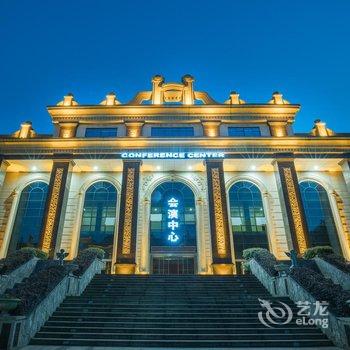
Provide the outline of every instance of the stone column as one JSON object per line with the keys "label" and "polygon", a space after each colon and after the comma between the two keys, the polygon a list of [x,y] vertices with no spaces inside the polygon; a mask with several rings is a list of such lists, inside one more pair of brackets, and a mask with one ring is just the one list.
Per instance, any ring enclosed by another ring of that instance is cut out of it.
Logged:
{"label": "stone column", "polygon": [[350,154],[346,154],[345,153],[344,158],[339,164],[341,166],[342,170],[343,177],[347,187],[349,193],[350,191]]}
{"label": "stone column", "polygon": [[[3,236],[0,236],[0,259],[4,258],[10,251],[11,248],[9,247],[11,240],[11,233],[16,217],[17,208],[19,193],[18,191],[14,190],[11,194],[9,198],[5,201],[5,207],[8,205],[10,206],[8,217],[6,224],[5,230]],[[9,203],[7,204],[6,203],[9,199]],[[15,248],[15,246],[13,250],[14,252]]]}
{"label": "stone column", "polygon": [[150,221],[150,214],[151,202],[148,198],[144,198],[143,203],[143,224],[141,244],[141,250],[140,265],[139,271],[143,274],[150,273],[150,233],[149,229]]}
{"label": "stone column", "polygon": [[139,195],[139,182],[141,161],[132,160],[132,161],[123,160],[123,174],[121,196],[119,221],[118,232],[118,237],[117,256],[115,270],[116,274],[134,274],[136,265],[136,246],[137,224],[138,199]]}
{"label": "stone column", "polygon": [[225,185],[224,181],[223,164],[223,160],[206,160],[207,178],[208,196],[209,204],[210,228],[212,244],[213,268],[214,274],[233,274],[233,266],[231,252],[229,231],[229,222],[227,204]]}
{"label": "stone column", "polygon": [[70,158],[72,156],[62,155],[56,155],[53,161],[53,166],[51,172],[48,195],[45,208],[45,212],[43,224],[43,230],[41,236],[41,249],[47,253],[54,259],[56,251],[60,248],[62,232],[64,224],[64,220],[66,211],[66,206],[70,184],[71,177],[71,173],[74,163]]}
{"label": "stone column", "polygon": [[0,190],[2,186],[3,185],[6,174],[7,167],[11,164],[10,163],[4,159],[4,157],[0,155]]}
{"label": "stone column", "polygon": [[288,237],[288,247],[297,251],[297,253],[302,253],[309,247],[307,226],[299,188],[299,184],[293,158],[290,157],[277,159],[274,162],[281,202],[282,210],[286,219],[285,222],[286,230]]}
{"label": "stone column", "polygon": [[196,201],[196,212],[197,222],[198,228],[197,226],[198,235],[197,240],[198,268],[198,272],[199,274],[203,274],[207,273],[207,262],[206,258],[205,239],[204,221],[203,214],[203,199],[199,197]]}

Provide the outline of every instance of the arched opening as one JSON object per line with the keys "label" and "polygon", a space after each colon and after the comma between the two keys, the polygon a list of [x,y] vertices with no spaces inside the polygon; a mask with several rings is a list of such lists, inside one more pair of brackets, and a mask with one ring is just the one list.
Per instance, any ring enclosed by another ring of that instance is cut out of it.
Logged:
{"label": "arched opening", "polygon": [[180,182],[166,182],[159,185],[153,192],[151,198],[150,231],[151,269],[154,274],[194,274],[196,269],[195,265],[197,249],[196,248],[196,221],[195,198],[191,189],[186,185]]}
{"label": "arched opening", "polygon": [[318,183],[314,181],[304,181],[299,184],[303,206],[304,207],[309,236],[309,243],[311,247],[316,246],[331,246],[336,253],[342,255],[340,244],[328,196],[326,190]]}
{"label": "arched opening", "polygon": [[91,247],[97,247],[103,249],[105,252],[105,259],[112,259],[113,246],[116,223],[117,197],[117,190],[112,184],[106,181],[100,181],[93,184],[86,190],[83,209],[79,243],[79,250],[85,249]]}
{"label": "arched opening", "polygon": [[43,222],[44,214],[48,191],[48,186],[45,182],[37,181],[26,186],[22,191],[18,205],[17,212],[13,228],[9,246],[8,253],[15,251],[24,247],[33,247],[38,248],[40,243],[43,226]]}
{"label": "arched opening", "polygon": [[253,183],[246,181],[239,181],[232,185],[229,191],[230,214],[233,237],[233,241],[237,273],[241,273],[242,271],[243,250],[245,249],[258,247],[262,248],[269,249],[269,245],[266,226],[266,220],[261,193],[258,187]]}

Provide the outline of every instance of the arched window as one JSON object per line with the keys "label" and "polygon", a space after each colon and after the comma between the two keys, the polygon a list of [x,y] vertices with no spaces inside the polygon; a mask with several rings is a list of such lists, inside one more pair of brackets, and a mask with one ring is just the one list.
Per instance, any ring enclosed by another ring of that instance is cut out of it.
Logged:
{"label": "arched window", "polygon": [[242,259],[243,250],[248,248],[259,247],[269,249],[266,227],[266,222],[261,193],[257,186],[250,182],[246,181],[238,181],[229,189],[229,197],[231,220],[235,256],[238,260]]}
{"label": "arched window", "polygon": [[323,246],[327,245],[332,247],[336,253],[341,254],[341,250],[336,227],[335,224],[327,193],[325,189],[319,184],[313,181],[304,181],[299,184],[300,188],[303,205],[305,212],[309,236],[309,242],[310,246]]}
{"label": "arched window", "polygon": [[23,189],[20,198],[14,225],[12,233],[8,251],[12,252],[23,247],[39,247],[41,236],[45,206],[48,192],[48,186],[45,182],[38,181],[30,184]]}
{"label": "arched window", "polygon": [[114,236],[116,221],[117,191],[115,187],[111,183],[103,181],[95,183],[88,188],[85,194],[83,213],[80,235],[79,246],[79,250],[85,249],[89,247],[98,247],[104,249],[106,253],[105,258],[107,259],[111,259],[112,255]]}
{"label": "arched window", "polygon": [[192,190],[186,185],[180,182],[167,182],[160,185],[153,191],[151,199],[151,212],[150,225],[151,247],[191,247],[196,248],[196,228],[195,199]]}

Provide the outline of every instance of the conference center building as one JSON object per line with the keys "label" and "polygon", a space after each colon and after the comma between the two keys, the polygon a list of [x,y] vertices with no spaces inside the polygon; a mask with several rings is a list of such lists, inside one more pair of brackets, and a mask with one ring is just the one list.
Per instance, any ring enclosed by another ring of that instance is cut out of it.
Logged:
{"label": "conference center building", "polygon": [[229,93],[226,101],[217,102],[208,93],[194,90],[194,78],[186,74],[180,83],[167,83],[162,76],[153,76],[151,90],[139,92],[127,103],[120,102],[115,93],[110,93],[98,104],[82,105],[69,93],[58,103],[47,108],[53,124],[53,134],[38,134],[31,122],[24,122],[14,134],[0,136],[0,258],[24,246],[38,247],[53,256],[63,248],[72,260],[80,250],[90,247],[104,248],[108,273],[145,274],[242,274],[243,249],[255,247],[267,248],[279,259],[286,259],[286,252],[294,249],[300,253],[313,246],[332,246],[334,251],[350,260],[350,135],[329,130],[324,122],[317,119],[306,133],[295,133],[292,127],[301,105],[288,102],[278,91],[263,103],[244,102],[236,91]]}

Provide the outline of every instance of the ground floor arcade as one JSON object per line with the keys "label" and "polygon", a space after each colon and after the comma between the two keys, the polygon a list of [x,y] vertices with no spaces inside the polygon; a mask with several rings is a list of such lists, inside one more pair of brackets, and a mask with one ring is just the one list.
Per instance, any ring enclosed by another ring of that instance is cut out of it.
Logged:
{"label": "ground floor arcade", "polygon": [[261,158],[219,159],[108,159],[96,157],[92,159],[69,159],[61,156],[54,159],[6,159],[1,166],[0,215],[1,257],[6,256],[10,252],[23,246],[37,246],[52,254],[60,248],[65,249],[73,259],[80,249],[95,246],[104,248],[112,273],[198,273],[202,274],[239,272],[243,249],[253,247],[265,247],[281,259],[285,259],[285,252],[293,247],[301,252],[311,245],[330,245],[339,253],[349,258],[350,187],[348,162],[339,158],[327,159]]}

